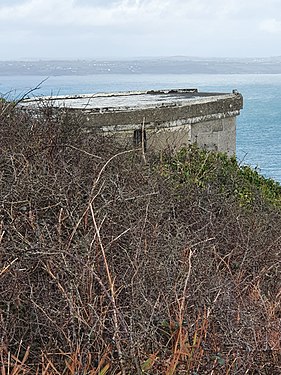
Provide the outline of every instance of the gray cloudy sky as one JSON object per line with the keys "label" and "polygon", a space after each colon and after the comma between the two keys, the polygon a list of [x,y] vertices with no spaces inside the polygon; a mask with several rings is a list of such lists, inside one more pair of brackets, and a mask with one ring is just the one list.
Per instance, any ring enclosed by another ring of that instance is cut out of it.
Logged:
{"label": "gray cloudy sky", "polygon": [[281,55],[281,0],[0,0],[0,59],[39,58],[84,58],[107,57],[165,56],[183,55],[187,56],[250,57],[274,56]]}

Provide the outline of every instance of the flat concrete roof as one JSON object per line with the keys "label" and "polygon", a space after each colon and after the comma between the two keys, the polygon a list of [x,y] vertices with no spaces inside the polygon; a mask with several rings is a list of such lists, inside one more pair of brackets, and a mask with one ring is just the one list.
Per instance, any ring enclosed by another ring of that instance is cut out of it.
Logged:
{"label": "flat concrete roof", "polygon": [[19,105],[26,107],[36,107],[41,104],[48,104],[56,108],[66,108],[80,110],[88,110],[92,112],[98,111],[107,112],[114,112],[119,111],[160,107],[184,106],[189,104],[214,102],[214,101],[233,97],[236,93],[212,93],[200,92],[196,89],[174,89],[172,90],[153,90],[147,91],[125,92],[109,93],[87,94],[69,96],[37,97],[23,100]]}

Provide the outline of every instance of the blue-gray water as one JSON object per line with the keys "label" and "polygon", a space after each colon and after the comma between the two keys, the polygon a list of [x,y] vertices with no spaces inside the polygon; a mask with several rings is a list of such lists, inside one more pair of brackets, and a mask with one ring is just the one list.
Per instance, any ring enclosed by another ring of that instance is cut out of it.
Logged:
{"label": "blue-gray water", "polygon": [[[247,75],[195,75],[177,74],[169,75],[161,74],[157,75],[153,74],[103,74],[99,75],[79,76],[62,76],[50,77],[31,95],[55,95],[119,91],[167,88],[197,88],[201,91],[213,91],[230,92],[235,88],[244,95],[244,107],[237,121],[237,157],[241,162],[249,164],[254,167],[258,167],[263,175],[274,178],[281,183],[281,75],[276,74],[272,75],[255,74]],[[11,98],[25,94],[28,90],[35,87],[47,77],[39,76],[0,76],[0,93]]]}

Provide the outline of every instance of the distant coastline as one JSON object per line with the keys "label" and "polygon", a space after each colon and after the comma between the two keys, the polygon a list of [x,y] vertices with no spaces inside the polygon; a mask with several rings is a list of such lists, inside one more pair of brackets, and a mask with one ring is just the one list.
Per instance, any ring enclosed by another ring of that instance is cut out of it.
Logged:
{"label": "distant coastline", "polygon": [[280,57],[264,58],[207,58],[175,57],[126,59],[113,59],[72,60],[58,60],[18,61],[0,61],[0,76],[31,75],[39,75],[52,76],[69,75],[74,76],[96,74],[281,74],[281,55]]}

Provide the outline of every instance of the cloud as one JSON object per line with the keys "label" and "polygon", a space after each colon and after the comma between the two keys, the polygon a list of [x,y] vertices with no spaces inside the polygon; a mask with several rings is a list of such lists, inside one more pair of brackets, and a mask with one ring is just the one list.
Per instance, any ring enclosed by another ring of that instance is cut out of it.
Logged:
{"label": "cloud", "polygon": [[9,51],[16,55],[19,44],[33,55],[41,49],[50,47],[50,51],[57,51],[66,54],[70,53],[85,54],[90,50],[98,54],[111,55],[149,55],[157,54],[164,55],[177,54],[200,55],[208,54],[217,55],[230,55],[238,52],[242,54],[244,44],[246,53],[250,50],[247,46],[255,46],[260,49],[259,35],[269,38],[272,33],[280,32],[280,24],[274,15],[281,12],[281,0],[146,0],[0,0],[0,48],[3,56],[5,52],[1,45],[9,45],[8,40],[12,41]]}
{"label": "cloud", "polygon": [[102,2],[98,1],[59,0],[27,0],[18,4],[4,5],[0,6],[0,22],[18,23],[31,26],[35,24],[68,26],[67,25],[81,26],[105,26],[112,25],[160,23],[179,20],[180,21],[192,19],[206,18],[211,15],[216,7],[215,2],[218,8],[224,10],[224,15],[228,14],[229,10],[233,10],[232,0],[230,8],[224,4],[224,0],[213,0],[211,5],[209,1],[203,0],[131,0],[107,1]]}
{"label": "cloud", "polygon": [[1,0],[0,11],[0,18],[2,21],[13,20],[22,20],[31,17],[28,21],[33,22],[38,18],[42,21],[55,22],[59,20],[63,23],[72,22],[78,23],[98,24],[117,23],[128,22],[132,19],[141,21],[143,17],[157,20],[157,17],[161,16],[165,18],[184,19],[214,17],[214,18],[222,16],[227,17],[241,16],[243,15],[248,16],[250,12],[253,16],[257,12],[267,13],[272,9],[276,11],[281,7],[277,5],[279,0],[211,0],[107,0],[19,0]]}
{"label": "cloud", "polygon": [[[129,0],[103,1],[59,0],[26,0],[17,4],[0,6],[0,30],[3,32],[16,29],[20,33],[29,31],[37,36],[48,34],[52,34],[53,32],[74,34],[89,35],[89,32],[93,32],[98,31],[106,34],[110,32],[114,35],[117,33],[126,34],[126,38],[130,34],[136,34],[149,35],[153,33],[163,34],[179,32],[184,30],[188,27],[193,27],[200,24],[204,20],[209,24],[213,10],[211,6],[203,0]],[[220,3],[224,0],[213,0]]]}
{"label": "cloud", "polygon": [[281,33],[281,21],[279,21],[274,18],[270,18],[270,19],[263,20],[260,24],[260,29],[263,31],[274,34],[278,34]]}

